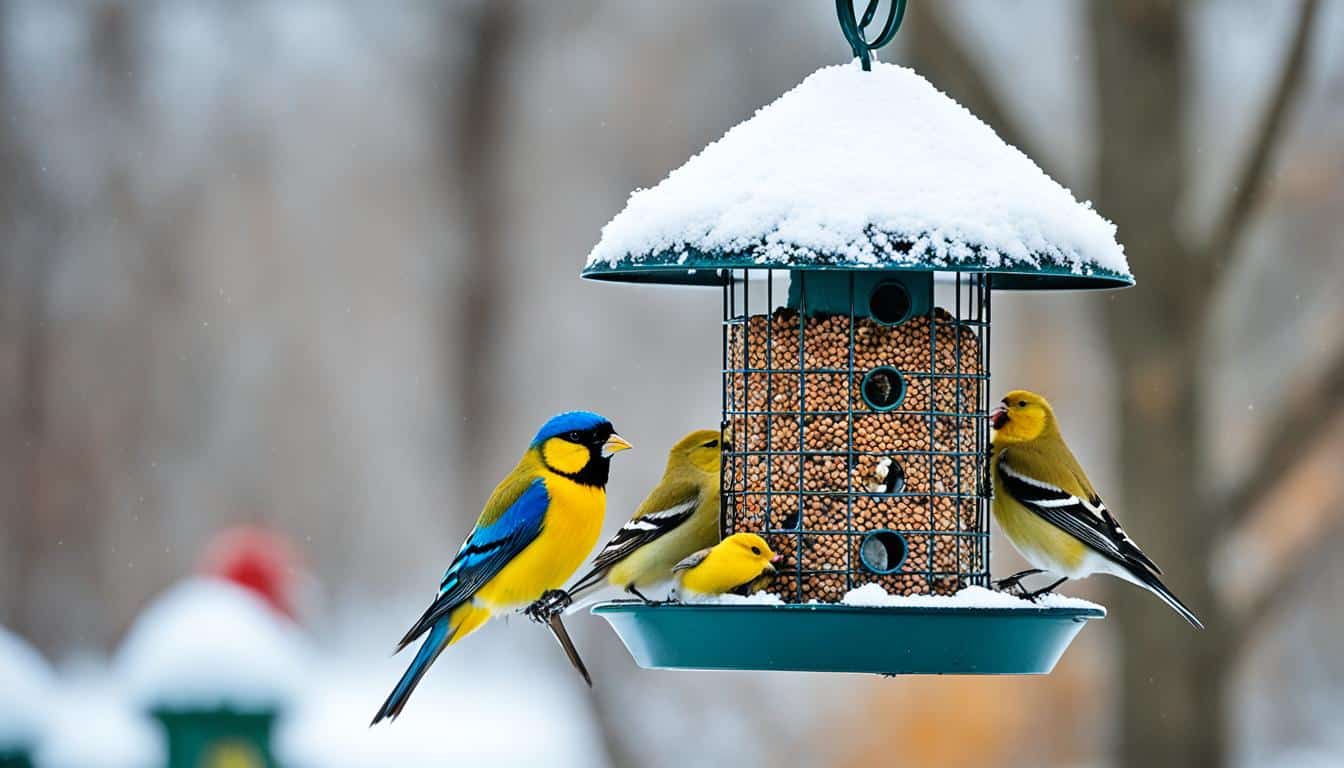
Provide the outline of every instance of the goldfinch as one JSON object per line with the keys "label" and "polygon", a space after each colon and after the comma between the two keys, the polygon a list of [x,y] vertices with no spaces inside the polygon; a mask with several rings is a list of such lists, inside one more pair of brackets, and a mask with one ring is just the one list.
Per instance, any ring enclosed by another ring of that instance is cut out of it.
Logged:
{"label": "goldfinch", "polygon": [[672,579],[674,566],[688,556],[719,541],[720,460],[720,433],[716,430],[698,430],[685,436],[671,448],[662,479],[637,508],[632,517],[612,538],[595,558],[589,571],[567,591],[574,599],[605,582],[646,600],[640,590]]}
{"label": "goldfinch", "polygon": [[780,559],[760,536],[752,533],[735,533],[713,547],[696,552],[672,567],[677,579],[677,594],[682,599],[725,594],[750,585],[762,576],[775,574],[775,564]]}
{"label": "goldfinch", "polygon": [[1079,579],[1098,572],[1113,574],[1154,593],[1198,629],[1204,625],[1159,579],[1160,568],[1137,547],[1104,504],[1063,439],[1049,403],[1041,396],[1023,389],[1010,392],[989,416],[992,430],[990,472],[993,484],[993,513],[1002,531],[1034,568],[998,582],[1000,586],[1018,586],[1022,577],[1049,571],[1064,577],[1044,589],[1025,594],[1032,597],[1049,592],[1069,578]]}
{"label": "goldfinch", "polygon": [[631,448],[604,417],[590,412],[578,411],[559,414],[543,424],[516,466],[494,490],[476,524],[445,573],[435,600],[399,642],[397,652],[428,632],[414,660],[372,721],[398,717],[416,686],[444,648],[463,639],[492,617],[526,608],[548,590],[558,589],[571,577],[598,540],[605,512],[605,491],[612,454]]}

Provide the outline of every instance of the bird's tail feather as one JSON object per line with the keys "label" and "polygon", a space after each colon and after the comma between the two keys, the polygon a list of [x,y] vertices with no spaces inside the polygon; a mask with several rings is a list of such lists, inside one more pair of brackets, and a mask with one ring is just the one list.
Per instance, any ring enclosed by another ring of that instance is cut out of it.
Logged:
{"label": "bird's tail feather", "polygon": [[411,663],[370,724],[375,725],[385,719],[395,719],[402,711],[406,703],[426,672],[445,648],[479,628],[490,616],[489,611],[472,605],[468,603],[458,607],[445,619],[435,624]]}
{"label": "bird's tail feather", "polygon": [[546,622],[574,668],[579,672],[590,689],[593,685],[591,677],[568,633],[559,614],[551,614]]}
{"label": "bird's tail feather", "polygon": [[1190,609],[1166,587],[1157,575],[1143,568],[1133,568],[1132,572],[1138,583],[1156,595],[1197,629],[1203,629],[1204,625]]}

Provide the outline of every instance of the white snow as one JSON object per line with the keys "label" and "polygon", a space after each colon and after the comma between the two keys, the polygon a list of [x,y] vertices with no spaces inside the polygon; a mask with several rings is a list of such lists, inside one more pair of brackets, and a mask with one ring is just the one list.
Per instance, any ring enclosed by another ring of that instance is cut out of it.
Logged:
{"label": "white snow", "polygon": [[248,590],[220,580],[192,579],[173,587],[144,610],[126,637],[120,652],[119,667],[134,698],[145,705],[192,709],[227,707],[246,711],[274,707],[288,700],[305,681],[306,649],[296,627]]}
{"label": "white snow", "polygon": [[871,583],[850,590],[842,597],[842,603],[849,606],[868,607],[922,607],[945,608],[1003,608],[1033,610],[1044,608],[1080,608],[1106,610],[1103,606],[1081,599],[1052,593],[1041,597],[1034,602],[1007,593],[976,586],[967,587],[952,595],[926,595],[898,596],[887,593],[880,585]]}
{"label": "white snow", "polygon": [[158,726],[127,697],[126,693],[101,665],[91,666],[86,664],[80,669],[66,671],[53,698],[52,715],[35,755],[35,764],[41,768],[156,768],[166,764],[165,746]]}
{"label": "white snow", "polygon": [[[370,719],[410,659],[411,652],[390,658],[384,649],[376,655],[322,656],[309,682],[287,716],[279,723],[275,744],[280,764],[297,768],[382,768],[386,766],[427,765],[553,766],[578,768],[600,762],[592,751],[590,733],[562,715],[584,705],[566,693],[589,696],[587,689],[579,691],[568,677],[551,679],[527,659],[510,668],[503,654],[492,654],[484,661],[479,646],[470,658],[441,657],[416,691],[403,715],[394,722],[369,727]],[[552,652],[549,637],[538,645]],[[569,676],[573,674],[568,668],[555,668]]]}
{"label": "white snow", "polygon": [[[1086,600],[1053,593],[1042,596],[1034,602],[1006,593],[975,586],[967,587],[952,595],[924,595],[902,596],[889,594],[878,584],[870,583],[852,589],[843,596],[841,603],[848,606],[865,607],[998,608],[1033,610],[1043,608],[1081,608],[1105,610],[1103,606]],[[761,591],[745,597],[731,594],[712,596],[687,595],[681,602],[688,604],[701,605],[754,605],[781,606],[787,604],[776,595]]]}
{"label": "white snow", "polygon": [[13,634],[0,627],[0,750],[30,745],[37,740],[47,715],[53,681],[50,669],[45,661],[29,644]]}
{"label": "white snow", "polygon": [[[757,262],[783,265],[835,259],[870,267],[921,262],[946,267],[969,261],[996,268],[1051,262],[1083,275],[1098,267],[1128,276],[1129,269],[1113,225],[1044,173],[1030,158],[1001,140],[988,126],[909,68],[874,61],[872,72],[862,72],[857,63],[823,68],[703,150],[653,188],[634,191],[624,210],[607,224],[587,266],[613,265],[628,258],[636,262],[669,250],[686,259],[689,250],[750,254]],[[899,240],[914,243],[906,254],[894,247]]]}
{"label": "white snow", "polygon": [[681,601],[687,604],[704,605],[752,605],[781,606],[785,604],[783,600],[776,595],[762,591],[746,596],[732,594],[714,595],[686,595]]}

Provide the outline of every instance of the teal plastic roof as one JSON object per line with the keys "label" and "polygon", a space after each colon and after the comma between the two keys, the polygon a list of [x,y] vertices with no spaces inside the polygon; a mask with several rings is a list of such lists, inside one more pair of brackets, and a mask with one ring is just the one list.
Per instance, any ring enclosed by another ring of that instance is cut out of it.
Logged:
{"label": "teal plastic roof", "polygon": [[707,286],[720,286],[725,282],[726,270],[773,269],[792,271],[965,272],[982,272],[992,274],[991,287],[1001,290],[1088,290],[1126,288],[1134,285],[1133,277],[1093,267],[1086,273],[1078,273],[1069,267],[1044,261],[1039,265],[1021,264],[991,267],[982,263],[964,262],[949,266],[924,263],[888,263],[866,264],[847,263],[843,260],[795,262],[785,259],[763,261],[752,256],[709,255],[694,251],[679,253],[666,251],[637,261],[629,259],[613,264],[588,265],[580,274],[587,279],[613,282]]}

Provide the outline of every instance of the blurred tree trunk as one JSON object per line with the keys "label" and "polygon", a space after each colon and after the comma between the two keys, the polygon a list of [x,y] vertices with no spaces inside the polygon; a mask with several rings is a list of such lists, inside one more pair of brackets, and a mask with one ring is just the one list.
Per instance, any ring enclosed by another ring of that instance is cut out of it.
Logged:
{"label": "blurred tree trunk", "polygon": [[[136,9],[109,0],[76,12],[88,19],[87,59],[80,75],[93,95],[83,107],[82,118],[101,129],[91,135],[90,186],[86,195],[47,190],[27,147],[13,135],[0,134],[6,159],[0,183],[6,245],[0,280],[6,296],[18,295],[19,320],[3,332],[16,338],[13,406],[6,407],[7,434],[16,442],[14,501],[9,515],[15,553],[12,614],[15,626],[40,646],[53,650],[108,644],[132,604],[118,605],[117,594],[144,592],[127,586],[143,571],[134,571],[129,537],[142,537],[151,524],[123,528],[133,500],[146,494],[144,477],[153,459],[148,426],[155,411],[170,406],[155,395],[153,365],[156,313],[175,282],[175,234],[190,223],[177,200],[162,221],[152,220],[137,184],[143,134]],[[56,240],[57,231],[66,231],[70,246]]]}
{"label": "blurred tree trunk", "polygon": [[[60,224],[59,215],[20,123],[10,117],[21,113],[11,71],[9,18],[13,8],[0,8],[0,114],[7,117],[0,121],[0,512],[5,538],[0,576],[7,586],[2,621],[40,645],[56,639],[60,630],[49,620],[51,603],[61,592],[48,583],[55,574],[49,562],[51,549],[68,545],[78,547],[83,538],[60,501],[59,485],[76,483],[77,470],[71,466],[65,476],[56,473],[49,460],[55,452],[51,431],[51,365],[57,337],[49,306]],[[86,551],[83,560],[93,563]]]}
{"label": "blurred tree trunk", "polygon": [[[0,580],[12,587],[5,590],[5,603],[0,606],[0,623],[18,624],[34,566],[33,561],[40,520],[36,519],[35,486],[36,459],[41,441],[45,394],[46,302],[50,260],[41,258],[34,246],[34,235],[47,224],[41,220],[46,209],[16,120],[0,120],[0,512],[3,516],[4,541],[1,545]],[[0,8],[0,115],[17,115],[19,108],[9,79],[9,17],[13,9]]]}
{"label": "blurred tree trunk", "polygon": [[[1230,614],[1215,591],[1213,560],[1222,537],[1243,514],[1227,502],[1246,503],[1241,488],[1225,499],[1210,491],[1211,435],[1199,401],[1210,388],[1206,345],[1224,276],[1239,265],[1238,247],[1260,197],[1303,77],[1318,0],[1304,0],[1282,67],[1220,215],[1206,240],[1190,245],[1176,229],[1190,175],[1185,139],[1190,77],[1185,5],[1169,0],[1090,4],[1099,132],[1097,206],[1118,225],[1134,273],[1153,276],[1137,289],[1118,293],[1105,304],[1107,329],[1115,357],[1122,394],[1120,460],[1123,516],[1134,529],[1163,532],[1143,539],[1155,561],[1169,565],[1168,583],[1204,620],[1206,632],[1152,630],[1175,619],[1165,605],[1128,585],[1112,590],[1121,634],[1121,717],[1119,752],[1121,765],[1226,765],[1233,708],[1230,694],[1238,662],[1259,617]],[[1256,463],[1284,467],[1297,463],[1312,446],[1302,430],[1286,441],[1272,428]],[[1314,401],[1328,408],[1337,407],[1338,396]],[[1316,413],[1318,423],[1327,422],[1328,414]],[[1291,424],[1295,412],[1281,414]]]}
{"label": "blurred tree trunk", "polygon": [[[1164,604],[1126,584],[1115,587],[1109,600],[1119,632],[1121,694],[1118,763],[1129,766],[1226,765],[1235,666],[1258,616],[1232,615],[1220,602],[1210,576],[1220,536],[1239,521],[1241,511],[1275,479],[1259,472],[1226,498],[1214,498],[1209,489],[1207,436],[1199,401],[1210,383],[1203,380],[1210,322],[1225,272],[1236,268],[1237,247],[1259,197],[1301,79],[1318,0],[1305,0],[1279,77],[1223,212],[1205,243],[1185,242],[1177,228],[1191,173],[1184,135],[1191,96],[1185,4],[1170,0],[1089,3],[1098,131],[1095,180],[1097,208],[1117,224],[1132,270],[1145,279],[1136,289],[1109,294],[1104,302],[1106,330],[1115,359],[1121,395],[1120,491],[1110,501],[1131,530],[1161,532],[1141,539],[1153,559],[1168,566],[1167,582],[1204,620],[1207,631],[1187,630]],[[934,10],[911,9],[911,54],[918,68],[1048,169],[1050,161],[1013,125],[992,87]],[[1289,408],[1281,428],[1271,428],[1258,463],[1281,470],[1301,460],[1306,436],[1329,421],[1318,409]],[[1344,373],[1344,356],[1298,404],[1338,406],[1344,391],[1322,396]]]}
{"label": "blurred tree trunk", "polygon": [[1121,635],[1121,715],[1118,747],[1123,765],[1223,765],[1223,707],[1227,632],[1210,588],[1207,506],[1200,496],[1202,469],[1199,374],[1204,360],[1203,320],[1209,305],[1208,283],[1193,269],[1193,256],[1181,241],[1176,222],[1186,193],[1189,165],[1183,141],[1188,102],[1187,45],[1184,11],[1174,2],[1093,3],[1090,7],[1097,82],[1096,99],[1100,135],[1096,174],[1098,207],[1119,226],[1133,272],[1150,277],[1138,288],[1109,296],[1103,307],[1120,382],[1122,419],[1120,454],[1121,499],[1113,501],[1130,530],[1163,532],[1141,538],[1151,557],[1171,569],[1166,581],[1204,620],[1210,631],[1152,630],[1176,619],[1164,604],[1129,586],[1111,591]]}
{"label": "blurred tree trunk", "polygon": [[498,413],[495,395],[499,388],[496,351],[500,342],[501,322],[508,300],[503,278],[507,273],[505,236],[508,208],[504,160],[510,92],[507,69],[518,33],[518,14],[513,0],[488,0],[477,10],[471,51],[452,101],[447,107],[456,126],[452,170],[463,214],[465,257],[459,260],[460,280],[452,294],[460,304],[448,312],[452,324],[446,337],[456,339],[458,352],[450,380],[456,382],[462,420],[458,473],[458,496],[464,500],[480,498],[494,484],[491,462],[495,429],[491,414]]}

